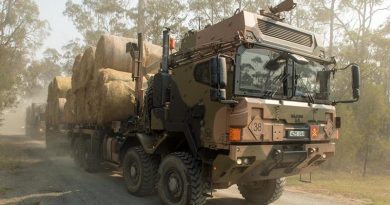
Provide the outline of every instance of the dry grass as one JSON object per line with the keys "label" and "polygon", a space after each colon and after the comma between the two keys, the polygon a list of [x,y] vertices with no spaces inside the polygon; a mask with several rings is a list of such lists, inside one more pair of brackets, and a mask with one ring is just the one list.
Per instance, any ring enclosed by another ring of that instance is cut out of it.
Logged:
{"label": "dry grass", "polygon": [[11,171],[17,169],[21,167],[21,161],[19,156],[15,155],[15,150],[12,150],[12,147],[4,145],[5,144],[0,144],[0,171],[4,170],[7,171]]}
{"label": "dry grass", "polygon": [[[351,198],[361,199],[366,202],[370,204],[376,204],[381,205],[390,204],[390,176],[386,175],[382,175],[370,176],[363,177],[359,175],[341,172],[318,171],[313,173],[312,174],[312,183],[305,183],[299,182],[299,176],[290,177],[288,182],[289,186],[295,187],[302,190],[310,192],[326,194],[331,195],[340,195]],[[305,179],[308,178],[308,175],[304,175]]]}
{"label": "dry grass", "polygon": [[6,192],[10,191],[12,189],[5,187],[0,187],[0,196],[6,194]]}
{"label": "dry grass", "polygon": [[[22,142],[18,142],[16,138],[15,142],[0,142],[0,171],[13,172],[21,168],[25,167],[42,160],[40,155],[44,155],[44,152],[37,153],[35,150],[37,150],[37,141],[30,141],[27,143]],[[38,148],[41,149],[43,148]]]}

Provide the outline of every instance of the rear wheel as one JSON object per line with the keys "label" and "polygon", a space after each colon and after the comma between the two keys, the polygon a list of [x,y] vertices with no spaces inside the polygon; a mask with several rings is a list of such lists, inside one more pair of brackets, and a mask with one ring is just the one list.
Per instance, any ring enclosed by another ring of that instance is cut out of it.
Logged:
{"label": "rear wheel", "polygon": [[93,173],[98,171],[99,164],[97,158],[92,151],[92,149],[91,140],[89,139],[83,141],[82,157],[83,165],[84,170],[88,172]]}
{"label": "rear wheel", "polygon": [[201,167],[199,163],[194,158],[191,154],[183,152],[178,152],[169,155],[165,157],[161,164],[159,169],[159,173],[158,192],[161,199],[164,204],[184,205],[188,204],[195,205],[202,205],[206,203],[206,198],[204,194],[205,190],[205,184],[202,178],[201,173]]}
{"label": "rear wheel", "polygon": [[127,188],[130,193],[137,196],[144,196],[154,194],[156,191],[157,174],[158,162],[156,158],[144,152],[143,148],[139,146],[128,149],[126,154],[124,158],[123,167],[123,173]]}
{"label": "rear wheel", "polygon": [[265,204],[269,204],[279,199],[283,192],[285,184],[286,184],[286,179],[284,178],[279,178],[281,179],[276,179],[257,181],[244,184],[238,184],[238,188],[241,194],[248,202],[260,205]]}
{"label": "rear wheel", "polygon": [[72,149],[72,154],[75,164],[81,167],[82,167],[82,161],[83,143],[84,143],[82,138],[81,137],[77,137],[74,142]]}

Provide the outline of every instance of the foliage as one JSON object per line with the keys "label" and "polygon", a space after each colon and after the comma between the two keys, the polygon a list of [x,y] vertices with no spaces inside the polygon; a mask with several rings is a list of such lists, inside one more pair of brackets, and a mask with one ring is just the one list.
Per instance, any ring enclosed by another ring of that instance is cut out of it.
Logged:
{"label": "foliage", "polygon": [[[386,205],[390,203],[390,197],[389,193],[390,189],[388,185],[390,182],[390,177],[388,171],[386,174],[382,173],[374,176],[361,177],[360,173],[335,171],[317,171],[312,174],[312,183],[305,183],[299,182],[299,176],[289,177],[287,185],[294,188],[313,193],[325,194],[333,197],[342,195],[348,199],[343,199],[343,197],[336,197],[342,200],[341,204],[367,204]],[[308,176],[304,174],[303,178],[308,178]]]}
{"label": "foliage", "polygon": [[47,29],[47,23],[39,19],[39,11],[37,5],[31,0],[20,1],[18,0],[4,0],[0,2],[0,63],[0,113],[3,110],[12,106],[17,102],[20,92],[23,87],[23,81],[22,74],[27,65],[29,60],[29,56],[33,56],[34,52],[40,44],[43,37],[45,37]]}
{"label": "foliage", "polygon": [[83,35],[85,43],[88,45],[96,45],[99,38],[102,34],[109,33],[114,35],[127,36],[133,34],[131,27],[128,23],[127,13],[131,2],[130,0],[83,0],[81,4],[75,3],[71,0],[67,0],[66,7],[64,14],[71,19],[79,32]]}
{"label": "foliage", "polygon": [[56,76],[61,75],[62,65],[61,66],[62,55],[55,49],[48,48],[50,49],[45,50],[43,54],[45,56],[40,60],[36,60],[32,61],[24,75],[24,84],[26,88],[25,93],[26,97],[30,97],[37,93],[41,90],[46,88],[52,79]]}

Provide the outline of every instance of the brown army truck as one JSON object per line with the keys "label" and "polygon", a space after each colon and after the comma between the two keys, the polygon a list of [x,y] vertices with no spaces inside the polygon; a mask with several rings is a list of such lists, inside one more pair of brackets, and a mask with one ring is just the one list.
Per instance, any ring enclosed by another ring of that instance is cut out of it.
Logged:
{"label": "brown army truck", "polygon": [[45,109],[46,105],[43,103],[32,103],[31,105],[26,108],[25,127],[25,135],[34,138],[42,139],[45,135]]}
{"label": "brown army truck", "polygon": [[[148,87],[142,90],[143,78],[146,68],[143,67],[143,41],[142,34],[138,34],[138,42],[127,43],[126,50],[132,57],[132,76],[135,82],[135,105],[134,114],[128,116],[127,120],[113,122],[105,125],[86,124],[75,124],[70,129],[69,134],[76,163],[82,166],[86,171],[93,172],[98,171],[100,162],[108,162],[122,168],[125,182],[130,193],[137,196],[145,196],[157,192],[164,204],[203,204],[215,189],[225,189],[237,183],[240,192],[247,201],[256,204],[267,204],[276,200],[281,196],[285,182],[285,177],[309,172],[333,156],[341,122],[336,115],[335,104],[355,102],[359,97],[359,66],[352,64],[337,70],[335,60],[325,56],[324,47],[316,34],[292,26],[282,22],[278,13],[292,9],[295,5],[292,1],[286,1],[259,14],[241,11],[229,18],[202,30],[188,32],[181,42],[181,48],[176,52],[169,51],[174,47],[169,29],[164,30],[161,66],[158,73],[148,80]],[[336,101],[330,98],[332,77],[338,71],[351,69],[353,99],[346,101]]]}

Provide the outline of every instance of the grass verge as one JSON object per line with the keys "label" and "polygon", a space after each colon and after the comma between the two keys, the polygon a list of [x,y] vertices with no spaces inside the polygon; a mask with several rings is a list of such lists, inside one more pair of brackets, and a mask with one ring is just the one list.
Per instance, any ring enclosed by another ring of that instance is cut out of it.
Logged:
{"label": "grass verge", "polygon": [[4,144],[0,144],[0,171],[4,170],[7,171],[12,171],[21,167],[21,163],[20,156],[16,153],[16,150],[13,150],[11,146],[7,146]]}
{"label": "grass verge", "polygon": [[[312,183],[303,183],[299,181],[299,176],[290,177],[288,182],[288,186],[297,188],[306,191],[314,193],[318,193],[330,195],[340,195],[351,198],[361,199],[365,201],[369,198],[368,203],[371,204],[381,205],[390,204],[390,176],[381,175],[363,177],[359,175],[346,173],[346,172],[317,171],[312,173]],[[308,174],[302,176],[308,179]]]}
{"label": "grass verge", "polygon": [[12,190],[10,188],[2,187],[0,187],[0,195],[2,195],[6,194],[7,191]]}

